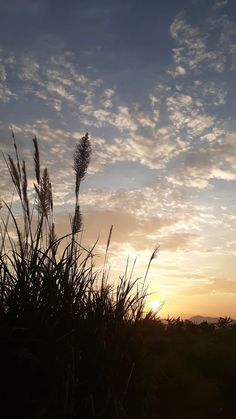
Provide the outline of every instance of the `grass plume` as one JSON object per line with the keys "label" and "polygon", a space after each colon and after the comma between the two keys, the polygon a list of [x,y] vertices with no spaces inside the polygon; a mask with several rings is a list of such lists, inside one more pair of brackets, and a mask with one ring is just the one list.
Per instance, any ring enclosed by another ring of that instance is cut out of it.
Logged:
{"label": "grass plume", "polygon": [[90,161],[91,153],[91,146],[88,134],[87,132],[81,139],[79,143],[76,145],[74,155],[74,161],[73,168],[75,172],[76,176],[75,189],[76,198],[79,194],[80,183],[85,177],[88,167]]}

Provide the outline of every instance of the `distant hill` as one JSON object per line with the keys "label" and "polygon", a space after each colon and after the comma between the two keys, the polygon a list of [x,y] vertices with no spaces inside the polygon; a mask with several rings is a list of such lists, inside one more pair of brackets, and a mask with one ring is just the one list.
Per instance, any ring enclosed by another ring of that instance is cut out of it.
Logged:
{"label": "distant hill", "polygon": [[[199,324],[203,322],[214,323],[216,323],[220,317],[209,317],[197,315],[198,316],[194,316],[188,319],[189,320],[192,322]],[[236,320],[232,319],[235,323]]]}
{"label": "distant hill", "polygon": [[216,323],[218,321],[218,317],[209,317],[197,315],[195,316],[193,316],[187,320],[191,320],[189,321],[199,324],[203,322],[214,323]]}

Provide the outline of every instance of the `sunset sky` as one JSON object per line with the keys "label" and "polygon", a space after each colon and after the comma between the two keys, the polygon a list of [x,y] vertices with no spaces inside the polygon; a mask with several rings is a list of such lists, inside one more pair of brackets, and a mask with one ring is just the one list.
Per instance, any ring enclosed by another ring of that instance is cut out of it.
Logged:
{"label": "sunset sky", "polygon": [[[92,159],[88,175],[82,186],[81,204],[84,221],[84,243],[91,246],[100,234],[98,252],[101,256],[111,224],[115,226],[109,255],[113,276],[123,273],[128,255],[131,263],[138,256],[135,276],[142,276],[153,249],[160,244],[159,257],[153,261],[149,277],[151,291],[156,293],[155,298],[166,301],[160,315],[183,316],[200,315],[236,317],[236,2],[232,0],[146,0],[70,0],[11,0],[0,3],[0,134],[1,150],[6,154],[13,151],[9,127],[13,125],[19,147],[28,164],[30,174],[33,134],[38,136],[43,164],[49,168],[53,185],[55,210],[58,234],[64,234],[68,225],[68,214],[73,212],[74,198],[73,152],[76,143],[85,132],[89,132],[93,149]],[[11,188],[4,161],[1,156],[1,196],[8,200],[11,194]]]}

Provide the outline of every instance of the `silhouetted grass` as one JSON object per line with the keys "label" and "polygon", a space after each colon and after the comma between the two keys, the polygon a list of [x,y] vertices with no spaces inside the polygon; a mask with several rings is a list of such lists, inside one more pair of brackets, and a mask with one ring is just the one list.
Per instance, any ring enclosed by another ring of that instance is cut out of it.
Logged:
{"label": "silhouetted grass", "polygon": [[[234,387],[236,372],[236,328],[229,318],[221,318],[216,326],[205,323],[199,325],[179,319],[167,319],[166,323],[161,322],[153,313],[144,314],[146,289],[144,280],[141,284],[130,276],[126,267],[116,286],[110,283],[106,265],[112,232],[111,227],[106,246],[104,269],[97,271],[94,265],[94,249],[85,249],[77,238],[82,226],[82,218],[79,200],[80,185],[86,174],[91,152],[88,134],[84,136],[76,147],[74,158],[75,184],[75,207],[71,222],[71,232],[67,236],[57,238],[55,230],[52,187],[47,169],[42,169],[37,139],[34,137],[35,203],[29,202],[27,171],[25,162],[20,161],[14,134],[12,132],[15,156],[5,158],[8,169],[22,208],[22,220],[18,221],[14,213],[12,203],[3,203],[8,213],[1,221],[0,278],[0,306],[1,412],[3,418],[41,418],[47,419],[66,418],[70,419],[119,418],[145,419],[164,418],[236,418]],[[150,264],[156,256],[158,249],[154,250],[143,278],[146,280]],[[13,224],[17,239],[12,239],[11,230]]]}

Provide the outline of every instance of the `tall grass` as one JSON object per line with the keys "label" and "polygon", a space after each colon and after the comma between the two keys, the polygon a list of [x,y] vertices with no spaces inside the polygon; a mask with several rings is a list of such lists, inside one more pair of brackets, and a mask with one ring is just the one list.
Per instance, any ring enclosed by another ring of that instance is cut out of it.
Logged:
{"label": "tall grass", "polygon": [[[235,418],[236,336],[235,322],[228,317],[220,318],[215,325],[204,322],[198,325],[188,321],[168,317],[166,323],[161,322],[151,312],[144,314],[145,299],[147,291],[145,283],[152,262],[158,254],[158,248],[153,251],[141,284],[133,278],[135,261],[129,274],[128,260],[116,286],[111,284],[107,267],[108,257],[113,227],[110,228],[104,258],[104,268],[99,270],[94,266],[95,243],[93,249],[87,249],[80,242],[80,231],[83,227],[79,195],[81,183],[85,177],[91,154],[91,147],[88,135],[84,136],[76,147],[73,167],[75,174],[75,203],[70,232],[65,237],[56,237],[52,187],[48,170],[41,167],[40,156],[37,138],[33,138],[35,179],[34,186],[35,201],[31,202],[26,162],[20,160],[14,133],[12,133],[15,155],[4,157],[15,189],[11,202],[1,202],[0,287],[0,363],[1,371],[0,394],[0,415],[5,419],[138,419],[196,419]],[[22,209],[22,217],[16,216],[13,206],[16,193]]]}
{"label": "tall grass", "polygon": [[[22,209],[22,217],[15,217],[12,203],[2,202],[7,212],[7,217],[1,217],[0,289],[0,324],[8,327],[7,333],[17,332],[21,338],[15,342],[16,349],[30,352],[35,338],[39,347],[49,352],[42,357],[46,365],[50,359],[53,367],[48,364],[47,379],[54,381],[55,387],[59,393],[48,398],[57,402],[60,413],[52,406],[44,407],[45,413],[36,417],[58,417],[73,418],[79,407],[83,412],[81,418],[96,417],[97,413],[111,408],[116,417],[125,417],[123,402],[125,395],[122,388],[127,390],[134,366],[130,365],[124,375],[120,391],[113,382],[113,377],[107,377],[111,372],[106,361],[99,358],[104,353],[121,361],[123,354],[117,352],[116,343],[120,332],[127,334],[128,328],[144,316],[146,287],[130,276],[127,267],[115,287],[109,281],[109,272],[106,267],[112,232],[111,227],[106,246],[104,268],[99,271],[94,265],[94,248],[88,250],[78,241],[78,235],[83,227],[79,198],[81,182],[85,178],[91,155],[91,144],[87,133],[75,147],[73,168],[75,173],[75,202],[74,213],[71,219],[71,231],[65,237],[56,237],[55,227],[52,186],[47,168],[42,168],[37,138],[33,138],[34,154],[33,158],[35,178],[34,185],[34,202],[30,202],[29,197],[27,169],[25,161],[21,162],[14,133],[12,133],[14,156],[4,156],[13,185]],[[83,377],[84,371],[81,367],[81,352],[88,361],[92,365],[87,365],[87,372],[93,374],[92,369],[102,366],[106,370],[101,372],[98,385],[87,377]],[[40,411],[40,403],[35,394],[36,412]],[[50,353],[53,347],[58,360],[52,360]],[[146,280],[149,267],[157,252],[153,252],[145,276]],[[13,225],[17,239],[13,239],[11,231]],[[59,362],[59,376],[55,366]],[[75,399],[75,393],[79,395],[80,400]],[[52,378],[48,377],[52,369]],[[33,411],[31,406],[28,411]],[[90,353],[92,347],[94,352]]]}
{"label": "tall grass", "polygon": [[[78,234],[82,228],[82,218],[79,201],[80,185],[86,174],[90,159],[91,151],[91,144],[87,133],[75,147],[73,168],[75,173],[75,205],[74,214],[71,218],[71,232],[64,237],[56,238],[55,229],[52,186],[47,168],[41,169],[40,155],[37,138],[33,139],[34,148],[35,194],[35,202],[31,204],[28,197],[28,183],[26,165],[25,160],[21,163],[14,133],[12,132],[13,143],[15,151],[15,158],[9,155],[5,160],[14,186],[22,208],[23,229],[13,213],[12,204],[3,203],[8,211],[7,221],[2,219],[1,236],[1,257],[0,261],[1,271],[1,313],[8,318],[18,322],[31,322],[35,315],[38,320],[43,323],[57,321],[61,315],[64,321],[83,319],[91,315],[111,317],[115,320],[135,320],[142,316],[145,296],[145,287],[141,291],[136,286],[138,282],[127,276],[127,270],[115,289],[108,282],[107,274],[104,270],[100,276],[95,269],[93,261],[93,249],[87,251],[78,240]],[[13,223],[18,241],[12,239],[9,230],[9,219]],[[108,237],[105,259],[106,259],[111,238],[112,227]],[[150,259],[145,279],[152,260],[155,256],[155,251]]]}

